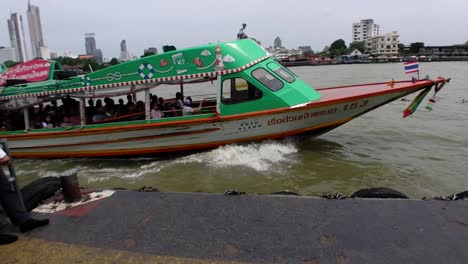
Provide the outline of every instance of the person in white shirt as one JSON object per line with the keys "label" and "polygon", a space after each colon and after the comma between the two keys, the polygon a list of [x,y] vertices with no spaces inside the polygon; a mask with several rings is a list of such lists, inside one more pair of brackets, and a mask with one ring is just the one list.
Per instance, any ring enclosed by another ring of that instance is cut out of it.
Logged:
{"label": "person in white shirt", "polygon": [[[21,232],[26,232],[38,227],[46,225],[49,223],[49,219],[42,219],[40,220],[32,218],[30,214],[24,210],[20,203],[17,191],[12,188],[12,184],[4,173],[1,167],[0,169],[0,202],[5,212],[11,221],[14,225],[18,226]],[[17,237],[13,235],[0,234],[0,245],[4,244],[8,244],[13,242],[17,240]],[[9,165],[10,159],[6,153],[0,147],[0,166],[4,166]]]}
{"label": "person in white shirt", "polygon": [[158,104],[157,102],[153,102],[151,103],[151,107],[150,118],[153,119],[159,119],[164,117],[164,113],[159,110],[158,108]]}
{"label": "person in white shirt", "polygon": [[187,98],[186,100],[185,98],[184,105],[182,110],[182,114],[185,116],[186,115],[190,115],[200,113],[202,108],[202,102],[200,102],[199,106],[195,108],[192,107],[192,101]]}

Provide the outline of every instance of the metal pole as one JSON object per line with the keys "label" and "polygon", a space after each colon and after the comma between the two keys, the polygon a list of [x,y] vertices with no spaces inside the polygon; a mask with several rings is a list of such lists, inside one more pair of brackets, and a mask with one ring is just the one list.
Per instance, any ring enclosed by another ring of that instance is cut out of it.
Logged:
{"label": "metal pole", "polygon": [[217,75],[217,85],[216,105],[216,111],[217,115],[220,115],[220,106],[222,97],[221,88],[222,90],[221,75]]}
{"label": "metal pole", "polygon": [[29,114],[28,108],[24,108],[23,110],[24,114],[25,130],[29,130],[30,129],[30,125]]}
{"label": "metal pole", "polygon": [[85,106],[85,100],[84,98],[80,98],[80,116],[81,126],[85,126],[86,125],[86,121]]}
{"label": "metal pole", "polygon": [[148,88],[149,89],[145,89],[145,120],[150,120],[150,103],[151,98],[150,97],[150,89]]}
{"label": "metal pole", "polygon": [[180,85],[180,91],[183,96],[184,96],[184,85],[183,80],[181,80]]}
{"label": "metal pole", "polygon": [[22,194],[17,182],[16,174],[14,168],[13,164],[13,160],[10,154],[6,139],[0,139],[0,142],[1,146],[6,154],[10,159],[10,161],[8,165],[9,173],[9,182],[10,180],[12,190],[15,190],[17,193],[20,204],[20,205],[24,211],[27,211],[25,206],[24,203]]}

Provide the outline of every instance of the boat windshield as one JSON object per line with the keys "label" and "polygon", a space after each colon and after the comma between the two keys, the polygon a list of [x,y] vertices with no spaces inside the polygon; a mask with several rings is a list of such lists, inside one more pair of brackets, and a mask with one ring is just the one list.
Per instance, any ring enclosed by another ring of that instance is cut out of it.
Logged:
{"label": "boat windshield", "polygon": [[296,78],[282,66],[275,62],[272,62],[267,64],[268,68],[274,72],[278,75],[284,80],[289,83],[295,82]]}
{"label": "boat windshield", "polygon": [[269,89],[273,91],[277,91],[281,89],[284,85],[283,82],[278,79],[263,68],[258,68],[252,72],[252,76],[261,83]]}

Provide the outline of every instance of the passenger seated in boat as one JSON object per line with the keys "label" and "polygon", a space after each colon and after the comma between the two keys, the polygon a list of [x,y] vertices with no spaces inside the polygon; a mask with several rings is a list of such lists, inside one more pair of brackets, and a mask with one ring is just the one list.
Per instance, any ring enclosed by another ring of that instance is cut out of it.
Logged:
{"label": "passenger seated in boat", "polygon": [[178,92],[176,94],[176,100],[175,107],[178,109],[183,109],[184,105],[183,98],[184,100],[182,93]]}
{"label": "passenger seated in boat", "polygon": [[128,114],[133,114],[137,112],[136,109],[136,108],[135,104],[132,104],[128,105]]}
{"label": "passenger seated in boat", "polygon": [[159,110],[157,102],[153,102],[152,104],[151,102],[151,107],[150,118],[153,119],[159,119],[163,117],[164,117],[164,113]]}
{"label": "passenger seated in boat", "polygon": [[92,122],[92,118],[96,113],[96,108],[94,107],[94,103],[93,99],[89,99],[88,102],[88,108],[87,106],[85,111],[86,117],[87,123]]}
{"label": "passenger seated in boat", "polygon": [[200,101],[200,103],[198,107],[194,108],[192,107],[192,103],[191,99],[188,99],[191,97],[189,97],[185,99],[183,108],[182,113],[182,115],[187,116],[185,115],[190,115],[200,113],[202,108],[202,101]]}
{"label": "passenger seated in boat", "polygon": [[157,103],[158,102],[158,98],[157,95],[151,95],[151,103],[156,102]]}
{"label": "passenger seated in boat", "polygon": [[124,101],[123,99],[119,99],[118,111],[118,115],[127,115],[128,113],[128,107],[124,105]]}
{"label": "passenger seated in boat", "polygon": [[136,105],[136,112],[144,112],[145,110],[145,105],[143,101],[138,101]]}
{"label": "passenger seated in boat", "polygon": [[91,118],[92,123],[93,122],[96,122],[101,121],[105,119],[104,108],[102,107],[102,103],[101,99],[99,99],[96,101],[96,105],[95,109],[94,114]]}
{"label": "passenger seated in boat", "polygon": [[106,117],[107,118],[111,118],[115,116],[115,111],[114,107],[115,105],[114,100],[106,97],[104,100],[105,104],[104,109],[104,114]]}
{"label": "passenger seated in boat", "polygon": [[134,103],[132,98],[133,98],[131,94],[128,94],[127,97],[127,107],[128,109],[130,105],[135,105],[135,103]]}
{"label": "passenger seated in boat", "polygon": [[41,124],[41,128],[52,128],[55,126],[52,123],[52,119],[50,115],[48,115],[43,119],[45,120],[41,121],[40,126]]}
{"label": "passenger seated in boat", "polygon": [[68,116],[66,116],[62,119],[64,120],[60,123],[60,127],[70,127],[74,125],[70,122],[70,117]]}

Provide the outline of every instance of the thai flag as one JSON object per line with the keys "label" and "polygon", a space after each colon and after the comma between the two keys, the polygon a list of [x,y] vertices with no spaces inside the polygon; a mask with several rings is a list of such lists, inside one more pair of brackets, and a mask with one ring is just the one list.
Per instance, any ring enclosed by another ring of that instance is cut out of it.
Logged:
{"label": "thai flag", "polygon": [[418,61],[413,61],[411,62],[406,62],[404,63],[405,73],[408,74],[415,73],[419,73],[419,66]]}

